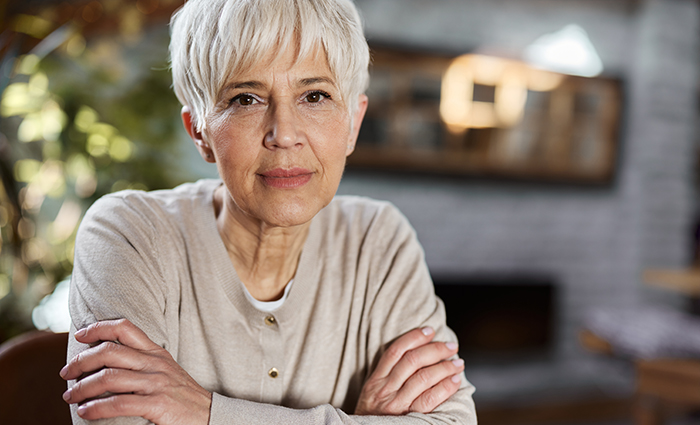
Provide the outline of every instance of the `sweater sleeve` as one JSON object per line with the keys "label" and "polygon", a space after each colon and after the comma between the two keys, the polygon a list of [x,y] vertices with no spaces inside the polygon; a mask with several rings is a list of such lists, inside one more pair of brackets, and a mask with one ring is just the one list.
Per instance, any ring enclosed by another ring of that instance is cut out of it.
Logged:
{"label": "sweater sleeve", "polygon": [[[453,331],[447,327],[444,304],[435,294],[433,283],[426,264],[423,250],[412,227],[404,216],[393,205],[388,205],[379,215],[370,232],[376,236],[368,239],[371,250],[381,255],[374,256],[370,269],[372,275],[377,277],[370,283],[368,292],[374,296],[369,318],[368,343],[368,356],[374,359],[372,364],[376,365],[380,357],[396,338],[415,328],[430,326],[435,330],[434,341],[457,342],[457,338]],[[439,406],[430,414],[413,413],[408,415],[417,419],[414,423],[447,424],[477,424],[476,414],[472,396],[474,389],[462,372],[460,389],[450,398]]]}
{"label": "sweater sleeve", "polygon": [[[158,242],[153,228],[148,219],[131,207],[126,199],[118,196],[109,196],[101,199],[93,205],[82,222],[77,236],[74,269],[71,280],[69,304],[72,322],[71,336],[75,331],[98,321],[123,318],[128,319],[147,334],[152,341],[168,349],[163,311],[165,301],[162,285],[163,278],[158,267]],[[141,418],[117,418],[89,423],[130,425],[149,423]],[[89,347],[70,337],[68,347],[68,360]],[[87,424],[76,413],[77,405],[70,405],[74,424]],[[74,385],[76,381],[69,381],[68,386]]]}
{"label": "sweater sleeve", "polygon": [[[404,216],[393,206],[386,204],[374,218],[365,238],[359,263],[360,268],[365,268],[369,277],[365,302],[368,312],[365,318],[368,357],[376,364],[383,353],[396,338],[417,327],[430,326],[436,330],[435,341],[457,341],[455,334],[447,327],[444,305],[435,294],[422,249],[412,228]],[[310,409],[294,409],[229,398],[215,393],[212,402],[210,425],[229,425],[243,423],[252,425],[283,424],[337,425],[344,424],[388,425],[399,424],[403,425],[450,424],[476,425],[477,421],[472,396],[474,388],[462,374],[462,383],[457,393],[429,414],[412,413],[402,416],[363,416],[351,415],[330,405],[323,405]],[[374,368],[370,368],[365,379],[369,377]]]}

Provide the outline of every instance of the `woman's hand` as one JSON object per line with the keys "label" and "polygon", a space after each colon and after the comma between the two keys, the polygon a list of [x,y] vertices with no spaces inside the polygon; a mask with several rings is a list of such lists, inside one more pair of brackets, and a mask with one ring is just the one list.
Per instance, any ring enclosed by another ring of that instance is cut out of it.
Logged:
{"label": "woman's hand", "polygon": [[[87,420],[126,416],[142,417],[158,425],[197,424],[208,424],[212,395],[204,389],[178,365],[167,351],[150,340],[146,334],[126,319],[97,322],[75,333],[75,339],[83,344],[99,344],[80,353],[61,370],[60,374],[65,380],[80,379],[62,395],[68,404],[79,403],[78,415]],[[112,393],[103,398],[98,398],[106,393]]]}
{"label": "woman's hand", "polygon": [[431,342],[435,332],[432,328],[426,327],[421,329],[415,329],[398,338],[381,357],[377,367],[363,387],[355,412],[356,415],[401,415],[411,412],[430,413],[459,389],[464,362],[460,359],[446,360],[457,353],[457,343]]}

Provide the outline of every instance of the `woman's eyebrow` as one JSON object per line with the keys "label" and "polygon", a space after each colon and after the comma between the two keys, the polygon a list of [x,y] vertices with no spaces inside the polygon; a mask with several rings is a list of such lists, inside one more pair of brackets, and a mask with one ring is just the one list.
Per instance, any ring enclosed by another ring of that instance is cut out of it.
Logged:
{"label": "woman's eyebrow", "polygon": [[335,83],[331,78],[325,77],[312,77],[310,78],[305,78],[300,80],[298,85],[302,87],[308,86],[321,83],[326,83],[330,85],[335,87]]}
{"label": "woman's eyebrow", "polygon": [[237,89],[247,89],[262,90],[266,87],[264,83],[257,81],[252,80],[252,81],[233,82],[223,87],[219,93],[217,97],[221,100],[229,91]]}
{"label": "woman's eyebrow", "polygon": [[242,82],[235,82],[226,86],[225,89],[226,90],[243,88],[256,89],[262,89],[266,87],[264,83],[257,81],[244,81]]}

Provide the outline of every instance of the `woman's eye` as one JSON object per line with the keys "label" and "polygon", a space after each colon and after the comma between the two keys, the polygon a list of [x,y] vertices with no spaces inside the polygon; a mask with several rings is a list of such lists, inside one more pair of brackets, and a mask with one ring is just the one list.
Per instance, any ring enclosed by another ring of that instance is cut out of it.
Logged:
{"label": "woman's eye", "polygon": [[237,103],[242,106],[247,106],[252,105],[258,101],[253,96],[246,94],[242,94],[235,97],[231,100],[231,103]]}
{"label": "woman's eye", "polygon": [[313,92],[308,94],[305,96],[305,100],[310,103],[317,103],[321,101],[324,97],[326,98],[330,98],[330,97],[327,93],[316,91],[318,92]]}

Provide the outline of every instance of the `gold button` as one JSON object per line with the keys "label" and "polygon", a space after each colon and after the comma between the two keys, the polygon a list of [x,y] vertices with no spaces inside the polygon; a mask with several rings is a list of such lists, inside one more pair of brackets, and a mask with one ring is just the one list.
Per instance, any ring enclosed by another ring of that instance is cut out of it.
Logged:
{"label": "gold button", "polygon": [[276,322],[275,316],[269,315],[264,318],[264,320],[265,324],[269,326],[273,326]]}
{"label": "gold button", "polygon": [[268,371],[268,375],[272,378],[277,378],[279,375],[279,373],[277,369],[273,367]]}

